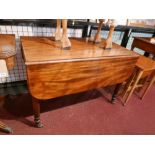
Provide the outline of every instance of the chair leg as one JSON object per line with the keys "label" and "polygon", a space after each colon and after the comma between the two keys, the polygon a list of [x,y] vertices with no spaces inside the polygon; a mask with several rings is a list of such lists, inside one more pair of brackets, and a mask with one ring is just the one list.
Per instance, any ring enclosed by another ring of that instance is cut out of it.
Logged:
{"label": "chair leg", "polygon": [[13,133],[12,129],[6,125],[4,123],[0,122],[0,130],[7,133]]}
{"label": "chair leg", "polygon": [[[12,133],[13,132],[12,129],[2,122],[0,120],[0,130],[7,133]],[[5,100],[6,96],[0,96],[0,102]]]}
{"label": "chair leg", "polygon": [[[141,85],[143,85],[147,82],[148,78],[149,77],[145,77],[145,78],[139,80],[141,81],[139,81]],[[143,87],[140,87],[136,89],[136,92],[139,93],[141,92],[142,88]]]}
{"label": "chair leg", "polygon": [[143,99],[146,94],[154,82],[155,80],[155,73],[153,73],[151,80],[146,88],[140,98]]}
{"label": "chair leg", "polygon": [[131,96],[139,81],[143,73],[143,71],[139,70],[137,74],[132,87],[126,98],[124,102],[124,104],[125,106]]}
{"label": "chair leg", "polygon": [[122,97],[124,100],[127,94],[128,94],[129,88],[133,82],[135,78],[136,74],[136,71],[138,70],[134,69],[133,73],[127,81],[127,83],[125,85],[124,89],[122,93]]}

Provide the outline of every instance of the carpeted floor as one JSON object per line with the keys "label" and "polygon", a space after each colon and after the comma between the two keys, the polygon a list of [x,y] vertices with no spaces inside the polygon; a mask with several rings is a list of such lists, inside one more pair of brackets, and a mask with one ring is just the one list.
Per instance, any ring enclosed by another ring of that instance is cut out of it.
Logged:
{"label": "carpeted floor", "polygon": [[[36,134],[34,135],[43,134],[56,134],[60,135],[69,134],[117,134],[155,134],[155,84],[146,96],[142,101],[134,94],[131,98],[127,105],[123,107],[121,102],[119,99],[114,105],[110,104],[108,99],[110,99],[111,94],[106,92],[104,98],[98,91],[94,90],[77,94],[61,97],[46,101],[41,103],[41,119],[45,127],[39,129],[33,127],[33,114],[31,104],[31,98],[29,94],[24,94],[15,96],[11,96],[5,100],[4,105],[0,107],[0,121],[2,121],[9,125],[14,130],[13,134],[17,135],[22,134],[27,135]],[[0,132],[1,136],[6,133]]]}

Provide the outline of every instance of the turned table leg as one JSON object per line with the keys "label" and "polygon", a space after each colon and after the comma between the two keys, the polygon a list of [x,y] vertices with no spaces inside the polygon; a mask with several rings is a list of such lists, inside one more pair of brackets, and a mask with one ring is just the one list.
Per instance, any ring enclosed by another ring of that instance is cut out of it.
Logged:
{"label": "turned table leg", "polygon": [[40,120],[40,105],[39,100],[36,99],[32,97],[32,102],[34,114],[34,117],[35,127],[40,128],[44,127],[43,126],[43,125]]}
{"label": "turned table leg", "polygon": [[61,41],[62,45],[62,49],[66,50],[70,50],[71,48],[71,43],[67,35],[67,19],[62,19],[62,22],[63,32]]}
{"label": "turned table leg", "polygon": [[55,35],[55,39],[56,41],[60,41],[62,37],[61,28],[61,19],[57,19],[57,25]]}
{"label": "turned table leg", "polygon": [[106,20],[100,19],[99,27],[98,28],[97,32],[94,37],[94,43],[96,43],[96,44],[101,42],[101,34],[99,33],[101,33],[103,22]]}
{"label": "turned table leg", "polygon": [[108,36],[105,42],[104,49],[109,50],[113,49],[112,48],[112,37],[115,27],[116,26],[111,25],[109,31]]}
{"label": "turned table leg", "polygon": [[116,99],[117,96],[121,86],[121,83],[120,83],[116,85],[112,96],[111,103],[115,103]]}

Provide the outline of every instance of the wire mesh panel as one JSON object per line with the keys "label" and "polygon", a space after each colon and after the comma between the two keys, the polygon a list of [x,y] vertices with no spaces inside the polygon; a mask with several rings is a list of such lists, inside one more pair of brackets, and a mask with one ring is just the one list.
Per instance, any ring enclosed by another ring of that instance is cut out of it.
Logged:
{"label": "wire mesh panel", "polygon": [[[132,45],[134,38],[132,37],[151,37],[154,35],[150,33],[142,33],[132,32],[128,41],[127,46],[126,48],[130,50],[131,49],[131,45]],[[122,31],[115,31],[113,34],[113,38],[112,38],[114,43],[116,43],[120,45],[121,45],[122,40],[124,35],[124,32]],[[102,30],[101,33],[101,37],[105,39],[107,38],[108,34],[109,31],[105,30]],[[143,55],[145,51],[141,50],[142,49],[135,48],[134,51],[138,53]],[[94,37],[97,31],[98,30],[94,30],[94,28],[91,32],[91,37]]]}
{"label": "wire mesh panel", "polygon": [[[9,71],[9,76],[6,80],[7,83],[12,82],[21,81],[26,80],[26,75],[25,66],[22,57],[20,41],[20,36],[43,36],[47,37],[54,36],[55,32],[55,28],[54,28],[49,24],[41,24],[31,23],[31,24],[24,23],[22,24],[13,25],[15,24],[9,25],[6,24],[0,25],[0,33],[3,34],[15,34],[16,40],[16,49],[17,53],[15,58],[16,60],[16,64],[14,67],[14,69]],[[83,31],[83,27],[76,27],[75,29],[73,25],[71,28],[68,28],[68,36],[71,37],[76,37],[81,38],[82,36]],[[115,32],[113,34],[113,42],[114,42],[120,45],[122,41],[124,34],[125,34],[123,29],[119,29],[121,30],[115,30]],[[142,37],[152,37],[152,34],[150,33],[140,33],[132,32],[130,37],[128,41],[127,48],[130,49],[133,41],[133,36]],[[103,38],[107,38],[108,32],[108,30],[106,29],[101,31],[101,37]],[[97,30],[92,28],[91,31],[91,37],[95,35]],[[137,52],[143,54],[144,52],[144,51],[137,49],[134,50]],[[0,83],[4,83],[5,82],[0,80]]]}
{"label": "wire mesh panel", "polygon": [[[115,31],[113,34],[113,38],[112,38],[114,43],[116,43],[120,45],[121,44],[124,33],[124,32],[119,31]],[[108,35],[108,32],[110,32],[106,30],[102,30],[101,33],[101,38],[102,38],[106,39]],[[91,35],[91,37],[94,37],[97,31],[98,30],[92,30]]]}
{"label": "wire mesh panel", "polygon": [[[21,47],[20,40],[20,36],[45,36],[47,37],[54,36],[55,32],[55,28],[43,26],[37,26],[31,25],[33,26],[27,25],[22,26],[8,25],[0,25],[0,33],[3,34],[15,34],[16,40],[16,49],[17,53],[15,58],[16,62],[16,64],[14,67],[14,69],[9,71],[9,76],[5,81],[0,79],[0,83],[9,82],[13,82],[26,80],[26,72],[24,63],[22,58]],[[82,29],[80,29],[68,28],[68,36],[71,37],[82,37]]]}

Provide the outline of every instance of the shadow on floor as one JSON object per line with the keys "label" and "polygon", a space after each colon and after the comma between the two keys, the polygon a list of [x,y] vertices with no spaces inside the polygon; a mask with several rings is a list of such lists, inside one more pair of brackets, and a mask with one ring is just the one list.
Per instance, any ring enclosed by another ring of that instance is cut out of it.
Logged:
{"label": "shadow on floor", "polygon": [[[30,94],[26,93],[27,94],[14,95],[10,95],[5,98],[5,101],[3,105],[3,108],[0,109],[4,111],[1,114],[1,119],[8,119],[10,120],[15,119],[21,122],[30,126],[31,126],[35,125],[29,120],[25,118],[32,115],[33,115],[32,104],[31,98]],[[110,104],[111,94],[112,90],[113,92],[113,88],[107,88],[106,91],[108,95],[105,94],[105,95],[97,90],[93,90],[85,92],[69,95],[64,96],[56,98],[54,98],[49,100],[41,101],[41,113],[50,111],[54,110],[68,106],[76,104],[79,104],[85,101],[86,101],[98,98],[103,96],[105,101],[106,99],[108,104],[109,102]]]}
{"label": "shadow on floor", "polygon": [[[102,96],[101,93],[96,90],[92,90],[85,92],[76,94],[68,95],[56,98],[54,98],[49,100],[41,101],[41,112],[44,112],[61,108],[75,104],[76,104],[93,99],[97,98]],[[16,96],[10,95],[7,97],[6,98],[4,103],[3,108],[7,110],[8,112],[17,117],[25,117],[29,116],[33,114],[32,107],[32,103],[30,94],[22,94]],[[106,98],[108,102],[110,100]]]}

